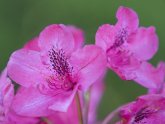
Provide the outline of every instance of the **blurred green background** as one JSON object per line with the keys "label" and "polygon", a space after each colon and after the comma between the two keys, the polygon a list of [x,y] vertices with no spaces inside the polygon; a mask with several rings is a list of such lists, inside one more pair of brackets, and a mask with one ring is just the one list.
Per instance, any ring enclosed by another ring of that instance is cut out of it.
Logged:
{"label": "blurred green background", "polygon": [[[165,14],[163,14],[165,11],[165,0],[0,0],[0,70],[2,70],[5,66],[11,53],[15,50],[21,47],[25,42],[39,34],[40,31],[46,26],[50,24],[56,23],[73,24],[83,29],[85,33],[87,43],[94,43],[95,33],[99,25],[106,23],[110,23],[114,24],[116,20],[115,15],[117,8],[121,5],[133,8],[138,14],[140,19],[140,26],[148,26],[153,25],[156,27],[157,31],[160,41],[160,46],[157,55],[153,58],[151,62],[155,64],[161,60],[165,60],[164,49],[165,51]],[[109,71],[107,75],[106,81],[106,90],[100,105],[98,114],[100,119],[104,118],[105,115],[114,109],[118,106],[129,101],[134,100],[137,96],[146,92],[146,90],[133,82],[121,81],[114,73]]]}

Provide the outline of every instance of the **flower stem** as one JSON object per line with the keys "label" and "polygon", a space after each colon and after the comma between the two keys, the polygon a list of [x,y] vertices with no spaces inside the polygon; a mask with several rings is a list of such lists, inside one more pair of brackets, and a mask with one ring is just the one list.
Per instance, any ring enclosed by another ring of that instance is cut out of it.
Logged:
{"label": "flower stem", "polygon": [[81,105],[79,95],[77,91],[76,96],[76,100],[78,113],[79,120],[79,124],[83,124],[83,117]]}

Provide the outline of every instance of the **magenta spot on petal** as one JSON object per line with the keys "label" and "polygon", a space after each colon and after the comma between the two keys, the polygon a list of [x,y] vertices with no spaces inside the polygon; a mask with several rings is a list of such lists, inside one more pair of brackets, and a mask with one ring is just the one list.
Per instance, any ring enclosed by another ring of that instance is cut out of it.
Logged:
{"label": "magenta spot on petal", "polygon": [[133,124],[135,124],[148,123],[143,120],[146,119],[150,116],[157,111],[159,110],[155,110],[149,107],[144,107],[138,111],[135,116]]}

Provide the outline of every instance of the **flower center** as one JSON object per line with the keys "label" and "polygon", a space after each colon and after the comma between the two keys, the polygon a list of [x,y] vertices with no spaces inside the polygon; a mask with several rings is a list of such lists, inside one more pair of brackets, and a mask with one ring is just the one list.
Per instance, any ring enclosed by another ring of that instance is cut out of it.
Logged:
{"label": "flower center", "polygon": [[49,52],[50,63],[51,63],[52,68],[54,71],[57,77],[62,77],[70,75],[73,69],[73,66],[72,68],[68,61],[68,59],[65,55],[65,51],[64,53],[63,49],[55,50],[53,47]]}
{"label": "flower center", "polygon": [[49,53],[49,57],[51,65],[51,70],[56,74],[52,76],[50,76],[50,77],[47,81],[49,85],[49,87],[55,89],[59,89],[68,90],[73,89],[75,83],[73,83],[72,79],[72,75],[73,67],[69,64],[68,59],[68,58],[63,50],[64,49],[56,49],[53,47],[54,48],[50,49]]}

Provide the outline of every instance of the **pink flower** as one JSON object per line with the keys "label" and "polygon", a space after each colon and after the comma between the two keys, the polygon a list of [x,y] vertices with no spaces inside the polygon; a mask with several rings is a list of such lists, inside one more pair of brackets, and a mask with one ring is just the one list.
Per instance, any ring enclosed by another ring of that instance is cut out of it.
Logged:
{"label": "pink flower", "polygon": [[105,58],[104,54],[100,48],[94,45],[87,45],[81,48],[82,44],[82,34],[80,30],[70,26],[60,25],[55,24],[47,27],[41,32],[39,36],[30,42],[25,45],[22,49],[18,50],[11,55],[8,65],[8,72],[11,79],[23,86],[19,90],[14,99],[13,105],[13,109],[20,115],[33,116],[46,116],[50,114],[52,110],[57,111],[61,111],[66,112],[74,97],[76,92],[80,90],[86,91],[89,87],[92,84],[104,73],[105,69]]}
{"label": "pink flower", "polygon": [[[101,26],[98,30],[96,34],[96,45],[100,46],[105,52],[107,56],[107,66],[114,71],[123,79],[128,80],[132,80],[136,78],[137,78],[136,71],[141,65],[141,63],[151,59],[156,52],[158,48],[158,38],[155,32],[155,28],[153,27],[146,28],[142,27],[138,28],[139,21],[138,18],[137,14],[131,9],[124,7],[120,7],[118,8],[116,16],[118,21],[115,25],[105,24]],[[144,83],[143,85],[148,82],[143,82]]]}
{"label": "pink flower", "polygon": [[7,70],[5,69],[2,73],[0,79],[0,124],[36,124],[39,120],[36,118],[29,118],[21,116],[15,115],[17,114],[10,109],[14,95],[14,87],[10,80],[7,76]]}
{"label": "pink flower", "polygon": [[121,120],[121,121],[116,124],[120,124],[153,124],[164,124],[165,122],[165,103],[165,97],[164,97],[160,95],[156,95],[152,94],[154,95],[148,95],[140,96],[137,100],[133,102],[128,104],[122,108],[120,112]]}
{"label": "pink flower", "polygon": [[[88,97],[86,103],[83,99],[83,94],[79,92],[79,93],[81,100],[80,99],[81,103],[82,111],[84,111],[83,115],[84,117],[83,121],[87,121],[88,124],[96,124],[98,122],[97,119],[97,109],[104,91],[104,86],[103,82],[99,80],[91,87],[90,92],[88,92],[86,97]],[[67,112],[55,112],[51,115],[47,117],[46,118],[51,122],[54,124],[68,124],[66,123],[75,124],[79,124],[79,119],[78,115],[77,102],[75,97],[68,109]]]}

